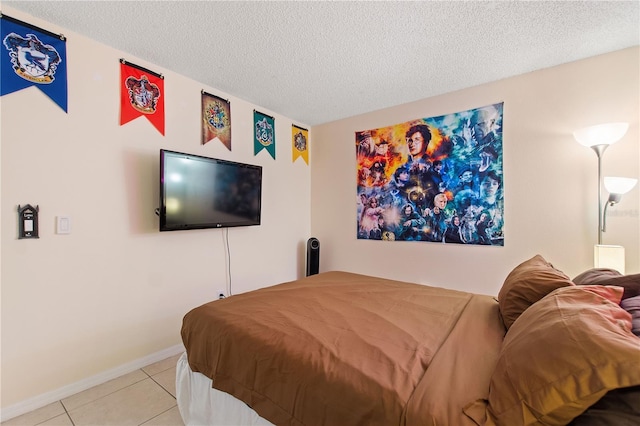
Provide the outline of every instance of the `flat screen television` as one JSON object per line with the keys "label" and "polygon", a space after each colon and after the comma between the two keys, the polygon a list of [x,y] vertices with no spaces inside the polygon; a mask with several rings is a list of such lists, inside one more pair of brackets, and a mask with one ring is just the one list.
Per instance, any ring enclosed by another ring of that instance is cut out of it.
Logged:
{"label": "flat screen television", "polygon": [[158,212],[160,219],[159,231],[166,231],[260,225],[261,217],[262,167],[258,166],[161,149],[160,154],[160,207]]}

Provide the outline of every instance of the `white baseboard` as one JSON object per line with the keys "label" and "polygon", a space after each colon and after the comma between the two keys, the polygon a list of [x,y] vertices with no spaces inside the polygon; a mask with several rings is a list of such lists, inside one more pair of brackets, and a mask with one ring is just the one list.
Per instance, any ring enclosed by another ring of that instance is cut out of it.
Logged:
{"label": "white baseboard", "polygon": [[58,389],[48,392],[4,408],[0,411],[0,422],[4,422],[10,419],[29,412],[43,407],[47,405],[111,380],[172,356],[182,353],[186,350],[183,345],[179,344],[115,368],[62,387]]}

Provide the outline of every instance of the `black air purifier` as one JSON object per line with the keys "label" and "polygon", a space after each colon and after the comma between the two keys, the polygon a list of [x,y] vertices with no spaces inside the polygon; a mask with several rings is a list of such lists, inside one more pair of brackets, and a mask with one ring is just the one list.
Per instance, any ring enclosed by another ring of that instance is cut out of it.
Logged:
{"label": "black air purifier", "polygon": [[319,266],[320,244],[317,238],[311,237],[307,242],[307,253],[306,272],[306,276],[318,274],[319,270]]}

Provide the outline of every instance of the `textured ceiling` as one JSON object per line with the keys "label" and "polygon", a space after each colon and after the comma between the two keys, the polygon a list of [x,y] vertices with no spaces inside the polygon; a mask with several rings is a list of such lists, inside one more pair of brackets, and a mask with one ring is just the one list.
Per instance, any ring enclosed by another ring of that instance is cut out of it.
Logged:
{"label": "textured ceiling", "polygon": [[640,42],[640,1],[535,1],[531,2],[511,1],[336,2],[326,1],[273,2],[169,1],[4,1],[2,3],[130,54],[141,59],[305,124],[315,125],[468,87],[636,45]]}

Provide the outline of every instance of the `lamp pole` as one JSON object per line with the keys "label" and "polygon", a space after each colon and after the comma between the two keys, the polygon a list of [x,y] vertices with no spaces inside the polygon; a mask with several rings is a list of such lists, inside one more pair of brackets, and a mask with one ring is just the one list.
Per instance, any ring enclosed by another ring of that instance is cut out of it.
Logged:
{"label": "lamp pole", "polygon": [[602,225],[603,215],[601,198],[602,190],[602,157],[604,152],[609,145],[607,144],[599,144],[591,146],[591,147],[595,152],[598,158],[598,223],[598,245],[602,245]]}

